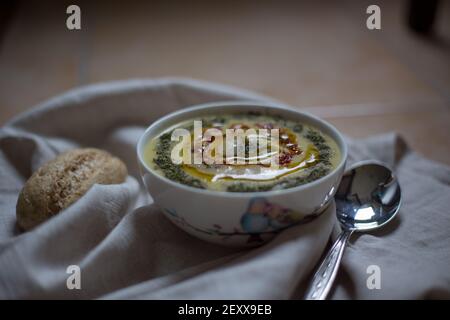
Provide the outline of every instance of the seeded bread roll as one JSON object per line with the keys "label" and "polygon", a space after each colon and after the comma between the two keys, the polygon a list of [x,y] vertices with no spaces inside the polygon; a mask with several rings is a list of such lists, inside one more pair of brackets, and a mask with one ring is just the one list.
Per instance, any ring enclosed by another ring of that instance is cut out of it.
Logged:
{"label": "seeded bread roll", "polygon": [[121,160],[102,150],[91,148],[84,149],[75,149],[61,154],[38,169],[28,180],[19,195],[16,210],[17,222],[20,228],[24,230],[28,230],[41,223],[69,206],[85,194],[93,184],[115,184],[124,182],[127,176],[127,169],[125,164]]}

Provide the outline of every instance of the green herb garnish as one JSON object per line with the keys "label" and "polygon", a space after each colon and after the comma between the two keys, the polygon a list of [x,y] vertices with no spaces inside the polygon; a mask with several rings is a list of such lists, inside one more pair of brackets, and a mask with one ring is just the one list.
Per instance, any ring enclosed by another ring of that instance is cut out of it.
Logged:
{"label": "green herb garnish", "polygon": [[200,180],[192,177],[184,172],[181,166],[173,163],[170,156],[171,150],[172,148],[171,133],[166,133],[161,135],[157,144],[156,149],[156,157],[154,158],[154,162],[162,171],[167,178],[174,181],[194,187],[204,189],[204,186]]}
{"label": "green herb garnish", "polygon": [[316,147],[319,152],[320,161],[327,165],[331,165],[330,159],[331,157],[331,148],[327,145],[325,140],[321,134],[317,132],[310,129],[309,129],[305,135],[305,138],[311,141],[315,147]]}

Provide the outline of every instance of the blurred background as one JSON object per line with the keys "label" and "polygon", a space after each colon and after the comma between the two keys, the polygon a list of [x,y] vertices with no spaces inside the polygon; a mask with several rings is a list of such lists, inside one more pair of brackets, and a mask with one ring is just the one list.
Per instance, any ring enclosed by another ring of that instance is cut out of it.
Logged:
{"label": "blurred background", "polygon": [[[255,91],[275,98],[323,117],[349,136],[360,137],[391,131],[400,132],[414,149],[432,159],[450,164],[450,1],[364,1],[263,1],[232,0],[186,1],[19,1],[1,0],[0,5],[0,125],[36,104],[72,88],[97,82],[131,78],[179,76],[219,82]],[[76,3],[81,9],[81,30],[68,30],[66,26],[66,7]],[[381,9],[381,30],[370,30],[366,28],[367,6],[377,4]]]}

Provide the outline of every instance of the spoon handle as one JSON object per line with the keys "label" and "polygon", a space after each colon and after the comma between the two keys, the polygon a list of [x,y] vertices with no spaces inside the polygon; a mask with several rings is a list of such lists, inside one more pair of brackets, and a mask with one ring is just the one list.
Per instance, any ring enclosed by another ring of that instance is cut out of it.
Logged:
{"label": "spoon handle", "polygon": [[354,230],[343,230],[323,260],[320,266],[316,272],[308,289],[305,299],[310,300],[324,300],[329,292],[336,276],[346,244],[353,231]]}

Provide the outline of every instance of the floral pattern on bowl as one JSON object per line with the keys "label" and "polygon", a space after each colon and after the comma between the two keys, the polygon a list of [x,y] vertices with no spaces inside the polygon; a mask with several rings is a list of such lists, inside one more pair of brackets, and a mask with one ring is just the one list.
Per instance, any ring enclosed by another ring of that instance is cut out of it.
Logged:
{"label": "floral pattern on bowl", "polygon": [[322,212],[306,215],[302,214],[296,211],[278,204],[269,202],[266,198],[261,197],[257,197],[250,200],[246,210],[242,215],[240,222],[240,226],[234,228],[232,232],[223,231],[222,225],[214,224],[209,228],[199,228],[191,224],[177,213],[175,209],[164,208],[163,210],[169,215],[172,221],[182,227],[187,227],[195,231],[207,234],[213,236],[220,236],[224,241],[231,237],[240,236],[248,237],[246,243],[261,243],[265,241],[265,236],[274,234],[291,226],[301,223],[305,223],[310,221]]}

